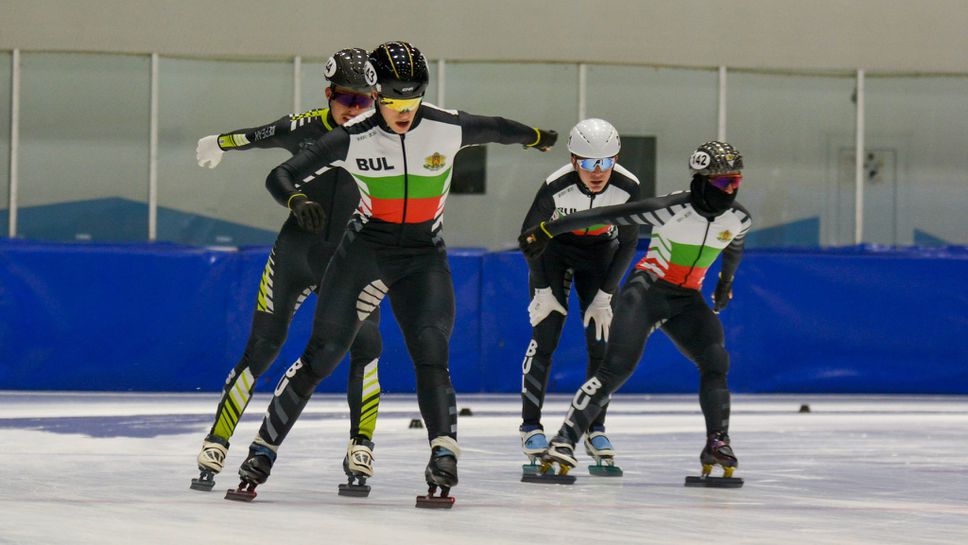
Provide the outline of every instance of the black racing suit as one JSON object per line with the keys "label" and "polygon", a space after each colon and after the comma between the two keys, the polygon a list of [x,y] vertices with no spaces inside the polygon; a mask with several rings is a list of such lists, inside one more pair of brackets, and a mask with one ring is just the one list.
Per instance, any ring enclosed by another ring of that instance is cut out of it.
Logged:
{"label": "black racing suit", "polygon": [[[320,176],[328,183],[319,183],[303,189],[308,199],[319,203],[325,209],[325,224],[322,234],[314,234],[301,229],[291,214],[277,237],[261,278],[250,336],[241,359],[228,375],[210,434],[228,441],[249,401],[257,380],[276,359],[285,340],[293,316],[308,295],[316,290],[359,201],[359,195],[352,177],[343,169],[333,169]],[[351,423],[350,436],[372,439],[380,397],[377,368],[382,342],[379,330],[379,308],[367,317],[353,341],[351,351],[351,367],[347,392]],[[244,150],[254,148],[284,148],[294,155],[336,126],[329,109],[316,109],[300,115],[288,115],[268,125],[234,131],[219,136],[219,147],[225,150]],[[316,306],[328,304],[322,298]]]}
{"label": "black racing suit", "polygon": [[327,304],[317,306],[312,336],[287,385],[277,389],[257,438],[272,446],[280,445],[319,382],[333,371],[368,314],[388,295],[415,367],[418,403],[431,441],[443,435],[456,439],[457,423],[456,401],[448,369],[448,347],[455,316],[454,290],[441,231],[444,203],[449,190],[454,157],[462,147],[490,142],[531,145],[537,142],[537,130],[503,118],[478,116],[439,108],[423,102],[417,110],[412,126],[403,136],[392,131],[377,111],[360,116],[324,137],[273,171],[266,181],[270,191],[283,206],[292,194],[321,180],[312,178],[332,167],[344,167],[356,178],[361,197],[360,206],[324,277],[318,294]]}
{"label": "black racing suit", "polygon": [[[638,237],[638,227],[633,225],[616,228],[612,225],[599,225],[568,232],[550,241],[544,253],[536,259],[529,259],[529,281],[532,298],[536,289],[549,287],[556,300],[567,310],[572,281],[575,286],[583,316],[599,290],[611,295],[616,291],[623,275],[633,259]],[[616,164],[607,184],[599,193],[591,193],[582,182],[577,171],[569,163],[548,177],[538,192],[522,226],[522,231],[538,225],[541,221],[550,221],[578,211],[635,201],[639,199],[639,181],[633,174]],[[558,344],[566,316],[558,312],[552,312],[535,326],[522,365],[522,431],[541,427],[541,413],[550,372],[552,355]],[[585,330],[588,359],[586,380],[601,366],[607,342],[596,339],[596,326],[592,323]],[[591,430],[604,432],[605,412],[604,407],[592,425]]]}
{"label": "black racing suit", "polygon": [[614,315],[604,361],[599,369],[577,392],[558,435],[573,444],[590,428],[599,412],[606,406],[610,395],[620,388],[631,375],[641,359],[646,339],[656,329],[662,329],[685,356],[698,366],[700,375],[699,396],[708,434],[729,432],[730,395],[726,379],[729,367],[729,356],[725,349],[723,327],[699,291],[708,268],[721,252],[723,257],[721,278],[732,280],[741,259],[744,237],[751,225],[750,214],[735,201],[724,211],[714,215],[703,212],[693,201],[690,192],[680,192],[663,197],[642,200],[636,203],[606,207],[574,214],[543,226],[552,234],[557,235],[589,224],[604,223],[619,225],[647,224],[653,227],[649,250],[626,281],[614,306]]}

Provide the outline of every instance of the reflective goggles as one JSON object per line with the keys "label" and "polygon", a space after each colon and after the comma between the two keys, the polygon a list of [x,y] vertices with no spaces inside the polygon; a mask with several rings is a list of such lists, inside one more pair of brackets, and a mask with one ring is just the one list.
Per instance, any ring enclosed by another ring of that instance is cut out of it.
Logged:
{"label": "reflective goggles", "polygon": [[600,167],[602,171],[607,170],[613,167],[615,163],[615,157],[610,157],[606,158],[598,158],[576,159],[577,163],[582,170],[590,171],[594,171],[596,167]]}
{"label": "reflective goggles", "polygon": [[708,180],[711,185],[725,192],[735,191],[740,187],[742,179],[742,174],[738,173],[731,173],[729,174],[721,174],[709,176]]}
{"label": "reflective goggles", "polygon": [[363,109],[367,109],[372,107],[374,101],[372,97],[368,95],[333,90],[331,97],[332,100],[348,108],[357,107]]}
{"label": "reflective goggles", "polygon": [[384,106],[398,112],[403,113],[414,111],[421,104],[422,97],[411,99],[398,99],[379,96],[379,103]]}

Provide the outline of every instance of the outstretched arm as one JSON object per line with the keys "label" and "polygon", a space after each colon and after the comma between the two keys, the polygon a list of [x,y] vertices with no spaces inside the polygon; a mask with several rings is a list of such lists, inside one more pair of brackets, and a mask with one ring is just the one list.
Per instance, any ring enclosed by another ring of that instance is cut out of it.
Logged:
{"label": "outstretched arm", "polygon": [[253,148],[285,148],[293,151],[284,139],[295,128],[293,121],[299,116],[287,115],[272,123],[256,127],[239,129],[218,135],[218,145],[223,150],[245,150]]}
{"label": "outstretched arm", "polygon": [[557,142],[557,135],[555,131],[533,128],[519,122],[501,117],[480,116],[459,111],[458,118],[463,134],[461,146],[479,145],[489,143],[512,144],[516,143],[529,147],[533,147],[542,151],[548,151]]}
{"label": "outstretched arm", "polygon": [[658,214],[667,209],[669,214],[673,213],[672,209],[682,206],[689,197],[684,192],[660,197],[651,198],[629,203],[596,208],[574,213],[550,222],[542,222],[537,226],[525,231],[519,238],[519,244],[523,252],[529,256],[540,255],[552,237],[571,231],[600,223],[620,226],[641,225],[646,224],[656,226],[662,225],[662,220]]}
{"label": "outstretched arm", "polygon": [[246,150],[254,148],[282,148],[294,154],[298,151],[298,139],[292,134],[301,124],[296,120],[306,118],[315,112],[310,112],[301,116],[287,115],[271,123],[251,128],[240,129],[220,134],[203,137],[198,141],[196,149],[196,156],[199,166],[214,168],[219,164],[223,153],[229,150]]}

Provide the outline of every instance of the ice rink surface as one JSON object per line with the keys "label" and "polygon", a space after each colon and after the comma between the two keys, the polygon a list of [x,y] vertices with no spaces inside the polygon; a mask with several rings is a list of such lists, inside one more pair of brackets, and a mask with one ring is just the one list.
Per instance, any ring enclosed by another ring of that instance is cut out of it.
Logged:
{"label": "ice rink surface", "polygon": [[[458,501],[452,511],[414,509],[414,497],[425,492],[423,470],[429,455],[425,430],[407,428],[419,411],[412,396],[385,396],[375,434],[376,473],[369,498],[338,497],[349,417],[342,396],[316,396],[281,449],[271,477],[251,505],[223,500],[225,490],[237,484],[236,473],[270,398],[256,395],[238,429],[225,466],[212,493],[189,490],[198,449],[215,410],[218,394],[101,394],[0,392],[0,472],[0,544],[219,544],[274,543],[297,544],[474,544],[565,543],[607,545],[621,543],[694,544],[968,544],[968,398],[895,396],[734,396],[730,436],[741,464],[735,475],[746,479],[742,489],[684,488],[683,477],[699,473],[698,455],[704,443],[701,418],[695,396],[615,396],[607,426],[626,476],[619,478],[591,477],[585,469],[588,459],[579,447],[578,482],[572,486],[519,483],[523,458],[518,447],[519,402],[515,396],[458,396],[458,406],[474,413],[460,419],[460,484],[452,490]],[[544,423],[549,432],[559,426],[569,399],[558,396],[547,402]],[[812,412],[798,412],[807,403]]]}

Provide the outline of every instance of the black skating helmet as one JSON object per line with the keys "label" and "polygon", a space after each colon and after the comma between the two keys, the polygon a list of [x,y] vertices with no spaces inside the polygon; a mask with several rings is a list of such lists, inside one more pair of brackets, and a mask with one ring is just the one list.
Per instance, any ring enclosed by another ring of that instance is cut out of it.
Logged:
{"label": "black skating helmet", "polygon": [[738,171],[743,168],[743,157],[733,146],[725,142],[717,141],[711,141],[700,145],[690,158],[689,167],[694,173],[706,176]]}
{"label": "black skating helmet", "polygon": [[377,82],[376,88],[379,95],[389,98],[404,99],[411,99],[423,97],[429,82],[429,73],[426,59],[420,51],[407,42],[394,41],[384,43],[378,46],[370,53],[369,60],[376,72]]}
{"label": "black skating helmet", "polygon": [[340,50],[327,60],[324,70],[324,75],[331,85],[365,92],[369,92],[376,83],[376,73],[370,63],[366,50],[359,48],[350,48]]}

